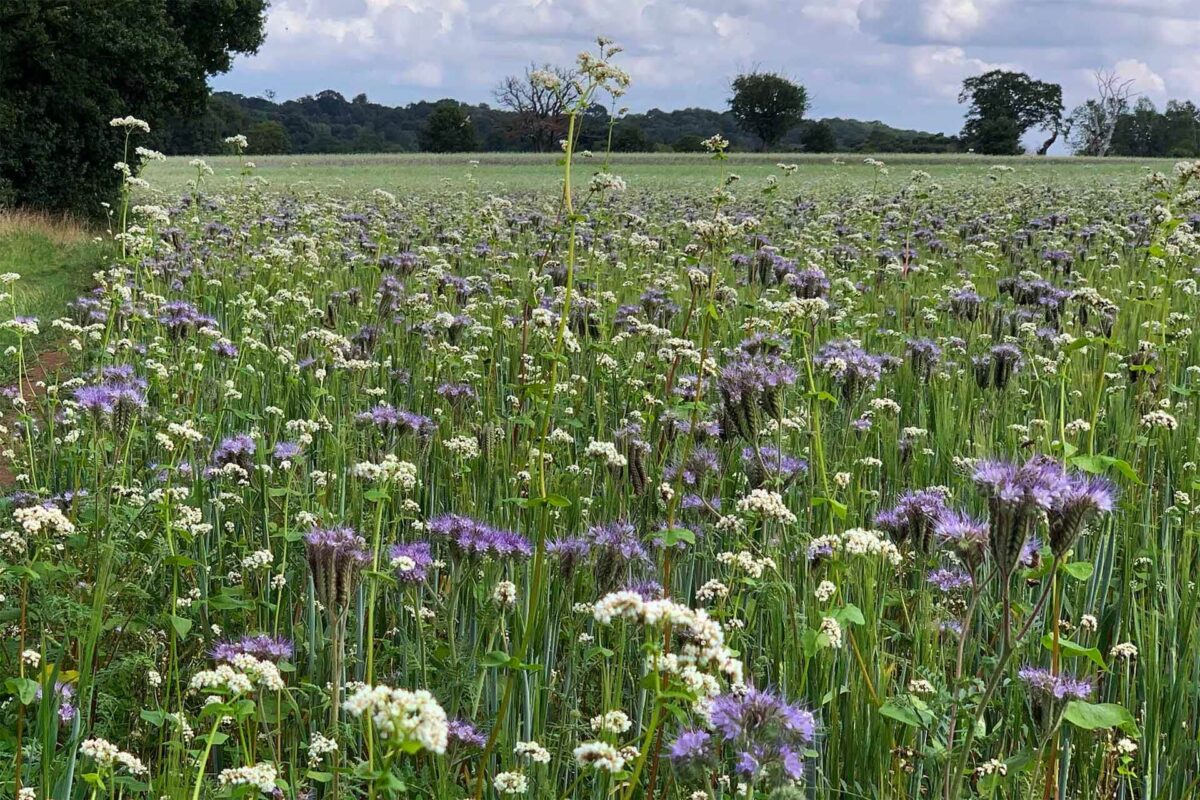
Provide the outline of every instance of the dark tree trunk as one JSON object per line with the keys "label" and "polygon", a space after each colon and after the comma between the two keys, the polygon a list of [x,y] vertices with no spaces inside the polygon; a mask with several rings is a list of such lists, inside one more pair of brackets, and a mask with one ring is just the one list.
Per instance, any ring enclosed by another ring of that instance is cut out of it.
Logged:
{"label": "dark tree trunk", "polygon": [[1045,156],[1050,148],[1056,141],[1059,135],[1059,131],[1056,127],[1049,139],[1047,139],[1037,151],[1037,155],[1041,156]]}

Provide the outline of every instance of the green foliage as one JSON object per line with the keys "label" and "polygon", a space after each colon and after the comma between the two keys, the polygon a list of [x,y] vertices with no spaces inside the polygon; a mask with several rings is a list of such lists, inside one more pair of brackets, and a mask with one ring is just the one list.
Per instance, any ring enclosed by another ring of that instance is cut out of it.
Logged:
{"label": "green foliage", "polygon": [[421,150],[428,152],[468,152],[477,149],[477,138],[469,113],[463,106],[452,100],[442,100],[426,120],[419,138]]}
{"label": "green foliage", "polygon": [[286,130],[279,122],[271,120],[264,120],[251,125],[246,134],[249,142],[248,152],[257,155],[286,154],[291,152],[291,144]]}
{"label": "green foliage", "polygon": [[1029,129],[1056,130],[1062,121],[1062,90],[1060,85],[1036,80],[1024,73],[1001,70],[994,70],[964,80],[958,102],[970,104],[962,136],[968,145],[980,153],[998,155],[1014,155],[1022,152],[1021,138]]}
{"label": "green foliage", "polygon": [[824,121],[811,121],[803,127],[801,135],[801,143],[805,152],[820,153],[829,153],[837,150],[837,141],[831,125]]}
{"label": "green foliage", "polygon": [[123,159],[121,131],[107,126],[111,118],[132,115],[155,125],[171,113],[190,115],[202,110],[207,93],[206,77],[229,69],[233,53],[254,52],[262,42],[265,0],[184,0],[168,3],[126,1],[61,3],[56,0],[21,0],[0,5],[0,142],[0,202],[96,215],[102,202],[112,202],[121,180],[112,163]]}
{"label": "green foliage", "polygon": [[775,73],[753,72],[739,75],[734,79],[731,86],[733,94],[729,101],[730,110],[741,128],[755,135],[761,141],[761,149],[766,150],[778,143],[785,134],[800,123],[808,107],[807,89]]}

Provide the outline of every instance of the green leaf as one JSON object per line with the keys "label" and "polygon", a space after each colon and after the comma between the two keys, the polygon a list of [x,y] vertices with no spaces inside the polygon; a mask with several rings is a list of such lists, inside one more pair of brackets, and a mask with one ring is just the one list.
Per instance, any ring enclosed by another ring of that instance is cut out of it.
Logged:
{"label": "green leaf", "polygon": [[1064,719],[1077,727],[1087,730],[1118,728],[1132,736],[1138,736],[1136,723],[1130,712],[1121,705],[1109,703],[1096,704],[1075,700],[1068,703],[1064,713]]}
{"label": "green leaf", "polygon": [[663,546],[668,547],[673,546],[681,542],[691,545],[695,545],[695,536],[694,532],[686,528],[672,528],[662,533],[661,538]]}
{"label": "green leaf", "polygon": [[1063,565],[1063,570],[1074,579],[1081,581],[1085,581],[1090,578],[1094,571],[1094,565],[1090,562],[1079,561],[1067,563]]}
{"label": "green leaf", "polygon": [[482,657],[481,662],[483,666],[490,668],[495,668],[507,666],[515,659],[503,651],[495,650],[487,653]]}
{"label": "green leaf", "polygon": [[880,707],[879,712],[883,716],[909,726],[920,728],[926,727],[925,723],[915,709],[890,699]]}
{"label": "green leaf", "polygon": [[371,502],[382,502],[389,499],[389,495],[385,491],[378,489],[373,489],[364,493],[364,498]]}
{"label": "green leaf", "polygon": [[1110,456],[1102,455],[1075,455],[1068,460],[1072,465],[1086,472],[1094,474],[1102,474],[1110,469],[1114,469],[1129,481],[1137,485],[1143,484],[1135,469],[1127,461]]}
{"label": "green leaf", "polygon": [[27,678],[9,678],[5,684],[7,691],[17,697],[20,701],[22,705],[30,705],[36,698],[40,686],[37,681]]}
{"label": "green leaf", "polygon": [[176,615],[170,615],[170,621],[172,626],[180,639],[185,639],[193,626],[193,621]]}
{"label": "green leaf", "polygon": [[859,625],[865,625],[866,623],[863,613],[855,604],[848,604],[835,613],[835,617],[840,623],[844,623],[848,622]]}
{"label": "green leaf", "polygon": [[548,494],[545,499],[549,505],[560,508],[569,508],[572,504],[568,498],[559,494]]}
{"label": "green leaf", "polygon": [[[1060,637],[1058,641],[1058,649],[1061,654],[1068,657],[1085,657],[1093,661],[1102,670],[1108,669],[1098,648],[1092,647],[1088,648],[1067,638]],[[1053,650],[1053,634],[1046,634],[1042,638],[1043,647],[1048,650]]]}

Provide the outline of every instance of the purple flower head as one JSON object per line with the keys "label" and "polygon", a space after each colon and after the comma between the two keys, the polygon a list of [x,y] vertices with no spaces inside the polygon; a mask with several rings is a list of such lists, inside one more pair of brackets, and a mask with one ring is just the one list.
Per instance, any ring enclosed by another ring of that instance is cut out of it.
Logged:
{"label": "purple flower head", "polygon": [[357,422],[371,425],[385,432],[395,431],[400,434],[413,434],[422,439],[428,439],[436,429],[436,425],[430,418],[411,412],[395,408],[389,404],[384,403],[377,405],[368,411],[359,413],[356,417]]}
{"label": "purple flower head", "polygon": [[898,543],[910,542],[918,553],[928,553],[932,545],[934,532],[941,518],[949,512],[944,494],[938,489],[924,489],[915,492],[909,491],[902,495],[893,508],[878,513],[875,518],[875,524],[890,535]]}
{"label": "purple flower head", "polygon": [[683,483],[688,486],[696,486],[704,477],[720,472],[720,460],[715,451],[705,447],[694,447],[682,464],[669,466],[665,471],[665,480],[672,481],[681,478]]}
{"label": "purple flower head", "polygon": [[296,458],[301,452],[301,446],[297,443],[285,441],[281,441],[276,443],[272,454],[275,459],[281,461],[290,461]]}
{"label": "purple flower head", "polygon": [[757,449],[748,446],[741,451],[743,466],[752,488],[756,488],[766,483],[781,487],[790,483],[808,471],[807,461],[786,454],[773,447],[764,447]]}
{"label": "purple flower head", "polygon": [[1086,700],[1094,690],[1094,686],[1090,680],[1084,679],[1079,679],[1066,675],[1055,675],[1048,669],[1026,665],[1018,671],[1019,678],[1035,690],[1046,694],[1058,700],[1071,699]]}
{"label": "purple flower head", "polygon": [[556,560],[563,574],[569,577],[579,565],[587,559],[591,551],[591,543],[586,537],[563,537],[546,543],[546,553]]}
{"label": "purple flower head", "polygon": [[486,556],[496,558],[519,557],[527,557],[532,554],[532,547],[526,538],[514,532],[494,528],[484,523],[460,515],[448,514],[432,518],[428,524],[428,529],[431,534],[448,539],[462,553],[469,556]]}
{"label": "purple flower head", "polygon": [[1064,556],[1090,519],[1097,515],[1111,512],[1115,504],[1116,490],[1112,483],[1105,478],[1092,476],[1071,475],[1067,477],[1064,486],[1054,497],[1048,514],[1050,546],[1053,554],[1058,557]]}
{"label": "purple flower head", "polygon": [[289,640],[264,634],[246,636],[233,640],[226,640],[216,643],[211,652],[212,658],[219,662],[232,662],[238,655],[249,655],[259,660],[277,663],[290,660],[294,653],[293,643]]}
{"label": "purple flower head", "polygon": [[793,384],[797,377],[796,370],[776,355],[759,355],[748,357],[744,355],[728,363],[722,370],[716,383],[722,400],[722,430],[728,435],[737,434],[750,441],[757,437],[759,412],[764,412],[774,418],[782,416],[782,398],[784,388]]}
{"label": "purple flower head", "polygon": [[738,769],[753,763],[753,769],[745,774],[753,778],[765,775],[778,779],[781,772],[794,778],[802,772],[803,766],[799,754],[814,741],[817,721],[811,712],[785,701],[777,694],[752,688],[737,693],[722,695],[714,701],[710,716],[711,723],[723,740],[731,745],[738,754]]}
{"label": "purple flower head", "polygon": [[432,550],[428,542],[420,541],[393,545],[389,551],[389,559],[399,581],[407,583],[419,583],[424,581],[433,562]]}
{"label": "purple flower head", "polygon": [[231,464],[236,464],[248,473],[252,469],[256,446],[254,439],[245,434],[239,434],[223,439],[213,451],[212,460],[217,467],[221,467]]}
{"label": "purple flower head", "polygon": [[[72,684],[60,681],[56,681],[54,685],[54,697],[58,704],[57,714],[61,724],[67,724],[73,721],[77,713],[77,706],[72,702],[75,695],[75,689]],[[43,696],[43,690],[40,684],[35,693],[36,700],[40,701]]]}
{"label": "purple flower head", "polygon": [[475,390],[470,384],[464,383],[457,383],[445,382],[437,387],[436,392],[453,406],[462,406],[474,400],[478,396]]}
{"label": "purple flower head", "polygon": [[968,564],[975,565],[981,561],[986,550],[988,541],[988,527],[986,523],[980,522],[960,512],[955,511],[942,514],[935,525],[934,530],[935,537],[940,544],[956,553]]}
{"label": "purple flower head", "polygon": [[666,595],[662,585],[658,581],[647,579],[649,580],[638,580],[629,582],[623,589],[632,592],[638,595],[645,601],[649,602],[664,599]]}
{"label": "purple flower head", "polygon": [[814,361],[837,385],[844,399],[852,401],[875,386],[881,377],[885,365],[882,358],[868,353],[855,341],[848,339],[829,341],[817,352]]}
{"label": "purple flower head", "polygon": [[948,593],[971,586],[973,582],[971,576],[964,571],[945,569],[938,569],[928,573],[927,582],[943,593]]}
{"label": "purple flower head", "polygon": [[679,733],[669,749],[669,758],[678,766],[686,766],[710,759],[712,755],[711,734],[706,731],[698,729],[685,729]]}
{"label": "purple flower head", "polygon": [[487,741],[487,736],[468,720],[458,718],[448,722],[448,737],[450,745],[465,748],[483,748]]}
{"label": "purple flower head", "polygon": [[932,340],[926,338],[910,339],[905,347],[913,372],[923,380],[927,381],[930,377],[934,368],[940,363],[942,356],[942,348]]}
{"label": "purple flower head", "polygon": [[365,540],[349,527],[313,528],[305,537],[305,551],[312,575],[318,600],[325,605],[327,615],[346,611],[360,570],[372,560]]}
{"label": "purple flower head", "polygon": [[989,541],[992,553],[1003,576],[1010,574],[1020,559],[1023,548],[1041,511],[1050,512],[1066,493],[1071,482],[1059,464],[1051,459],[1037,455],[1022,465],[993,461],[981,462],[976,468],[973,476],[975,484],[988,500],[989,510]]}

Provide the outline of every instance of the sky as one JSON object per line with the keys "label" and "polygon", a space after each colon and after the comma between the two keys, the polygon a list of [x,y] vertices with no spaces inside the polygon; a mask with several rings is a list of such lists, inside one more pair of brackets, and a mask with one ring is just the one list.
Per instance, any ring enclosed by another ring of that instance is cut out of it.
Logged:
{"label": "sky", "polygon": [[961,128],[964,109],[956,103],[962,79],[994,68],[1016,69],[1062,85],[1068,110],[1094,93],[1094,70],[1115,70],[1160,107],[1170,98],[1200,98],[1200,0],[273,0],[268,10],[265,43],[256,55],[237,57],[232,71],[213,80],[216,89],[288,99],[332,88],[350,97],[364,91],[372,101],[393,105],[451,97],[469,102],[492,102],[492,90],[504,75],[520,72],[529,62],[568,64],[601,33],[625,48],[616,62],[632,74],[633,83],[622,103],[632,110],[725,107],[731,77],[753,68],[778,72],[807,86],[811,103],[809,116],[879,119],[898,127],[953,133]]}

